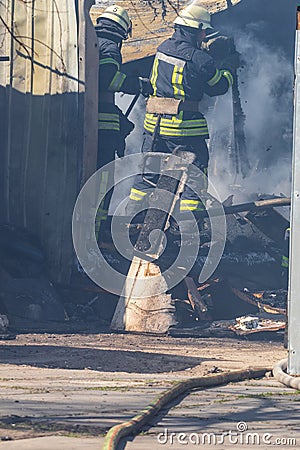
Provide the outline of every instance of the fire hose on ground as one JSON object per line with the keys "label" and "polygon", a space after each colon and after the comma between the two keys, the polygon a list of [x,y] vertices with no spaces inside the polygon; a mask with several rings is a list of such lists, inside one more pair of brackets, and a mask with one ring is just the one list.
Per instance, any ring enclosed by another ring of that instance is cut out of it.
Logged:
{"label": "fire hose on ground", "polygon": [[[272,370],[269,368],[249,368],[249,369],[221,374],[193,378],[176,383],[176,385],[165,391],[153,401],[145,409],[141,411],[129,421],[117,425],[111,428],[106,435],[104,441],[103,450],[116,450],[121,439],[127,436],[133,435],[137,435],[142,429],[146,425],[165,407],[181,395],[187,396],[191,390],[196,389],[213,387],[230,383],[243,381],[249,379],[258,379],[264,377],[266,373]],[[276,364],[273,369],[273,376],[284,385],[295,389],[300,390],[300,378],[295,378],[287,374],[285,371],[287,367],[287,360],[285,359]]]}
{"label": "fire hose on ground", "polygon": [[[221,385],[225,385],[231,382],[238,382],[253,378],[254,379],[262,378],[268,372],[273,369],[268,368],[256,368],[215,375],[206,376],[198,378],[193,378],[176,383],[176,385],[164,392],[130,420],[117,425],[111,428],[108,432],[104,441],[103,450],[116,450],[121,439],[128,436],[136,435],[164,408],[180,396],[186,396],[193,389],[207,388]],[[253,209],[280,206],[285,206],[290,204],[290,199],[283,198],[278,199],[264,200],[225,208],[225,213],[234,213],[238,211],[248,211]],[[298,388],[300,384],[292,382],[289,376],[283,373],[284,365],[276,365],[274,369],[274,376],[280,381],[288,386]],[[280,378],[277,378],[277,374],[280,374]],[[289,384],[285,384],[289,378]],[[210,214],[214,215],[213,210]],[[217,210],[216,215],[220,214]]]}
{"label": "fire hose on ground", "polygon": [[179,382],[174,386],[160,395],[143,410],[141,411],[129,421],[116,425],[109,430],[104,441],[103,450],[117,450],[118,444],[122,438],[131,435],[136,435],[152,419],[157,415],[160,410],[168,405],[178,397],[183,395],[186,396],[192,389],[207,388],[227,384],[231,382],[238,382],[253,378],[261,378],[272,369],[266,368],[256,368],[231,372],[223,374],[213,375],[193,378]]}
{"label": "fire hose on ground", "polygon": [[283,359],[276,364],[273,369],[273,374],[277,381],[278,381],[285,385],[285,386],[293,388],[297,390],[300,390],[300,378],[297,378],[289,375],[285,372],[287,368],[287,359]]}

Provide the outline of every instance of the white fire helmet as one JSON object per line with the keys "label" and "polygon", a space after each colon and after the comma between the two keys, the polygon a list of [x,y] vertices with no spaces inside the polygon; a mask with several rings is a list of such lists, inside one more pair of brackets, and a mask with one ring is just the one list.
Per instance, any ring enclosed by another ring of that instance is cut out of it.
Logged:
{"label": "white fire helmet", "polygon": [[213,29],[211,22],[211,16],[209,12],[204,8],[200,6],[195,1],[180,11],[177,17],[174,22],[175,24],[193,28],[200,29]]}
{"label": "white fire helmet", "polygon": [[108,7],[107,7],[103,13],[99,16],[98,20],[104,18],[108,19],[118,24],[125,32],[126,38],[128,34],[130,36],[131,36],[132,28],[132,23],[130,19],[127,11],[122,7],[118,5],[112,5]]}

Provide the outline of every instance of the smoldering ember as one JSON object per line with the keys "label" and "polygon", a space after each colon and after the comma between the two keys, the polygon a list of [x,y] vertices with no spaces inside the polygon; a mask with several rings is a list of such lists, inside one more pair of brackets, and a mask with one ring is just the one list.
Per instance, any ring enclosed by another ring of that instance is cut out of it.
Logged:
{"label": "smoldering ember", "polygon": [[[0,413],[0,437],[7,449],[97,448],[159,448],[158,435],[174,436],[163,445],[172,448],[180,433],[207,433],[216,436],[248,432],[271,433],[270,443],[294,445],[300,440],[298,394],[300,364],[297,345],[299,340],[296,263],[298,204],[297,154],[298,148],[297,95],[299,6],[295,0],[262,0],[126,1],[66,2],[46,0],[31,3],[6,0],[0,4],[0,140],[0,205],[0,387],[2,402]],[[185,434],[187,447],[193,444]],[[233,442],[224,440],[224,448]]]}

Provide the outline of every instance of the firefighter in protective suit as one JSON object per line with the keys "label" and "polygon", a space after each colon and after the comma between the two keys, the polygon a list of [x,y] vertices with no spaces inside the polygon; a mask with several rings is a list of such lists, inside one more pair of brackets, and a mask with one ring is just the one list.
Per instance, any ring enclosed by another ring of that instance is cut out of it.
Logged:
{"label": "firefighter in protective suit", "polygon": [[[125,144],[125,138],[130,134],[134,127],[134,125],[122,112],[115,104],[115,93],[120,92],[131,94],[136,94],[140,93],[146,96],[153,92],[151,84],[148,79],[136,76],[125,75],[122,71],[122,62],[121,49],[123,40],[126,40],[131,33],[132,27],[132,23],[126,10],[122,7],[118,5],[112,5],[105,9],[105,10],[98,19],[95,27],[98,40],[99,51],[98,104],[98,144],[97,167],[98,169],[115,159],[115,152],[120,157],[124,156]],[[95,229],[97,239],[102,236],[98,236],[101,228],[101,233],[110,229],[110,221],[108,215],[108,210],[110,201],[112,194],[112,189],[105,197],[101,203],[96,216],[96,224]],[[106,188],[111,174],[107,171],[103,171],[101,176],[100,185],[100,193],[106,192]]]}
{"label": "firefighter in protective suit", "polygon": [[[193,164],[205,175],[207,171],[209,157],[206,141],[209,137],[207,122],[201,111],[201,100],[204,94],[211,96],[216,96],[225,94],[234,82],[229,63],[217,67],[213,58],[209,55],[209,51],[203,49],[202,44],[208,33],[212,34],[211,17],[206,9],[193,3],[182,10],[175,20],[175,31],[173,35],[159,46],[155,57],[150,78],[154,91],[148,101],[144,124],[144,137],[142,152],[156,151],[171,153],[178,145],[182,149],[194,153],[196,157]],[[186,211],[198,211],[204,209],[204,205],[196,192],[206,193],[207,189],[206,176],[200,176],[198,171],[193,171],[192,165],[189,171],[189,184],[181,195],[179,208],[181,212]],[[141,209],[159,176],[146,173],[136,177],[126,209],[127,214],[132,216]],[[172,99],[172,106],[168,112],[167,107],[162,112],[163,104],[167,105],[168,99]],[[177,108],[174,112],[174,99],[177,100]],[[233,57],[229,55],[228,61],[232,61]]]}

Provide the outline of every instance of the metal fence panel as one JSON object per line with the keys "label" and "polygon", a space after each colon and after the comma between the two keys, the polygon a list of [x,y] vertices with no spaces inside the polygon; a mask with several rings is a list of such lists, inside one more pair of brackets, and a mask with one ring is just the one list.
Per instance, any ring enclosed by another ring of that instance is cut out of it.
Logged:
{"label": "metal fence panel", "polygon": [[[54,281],[69,281],[74,261],[71,232],[71,220],[73,208],[83,176],[88,177],[95,168],[97,140],[97,110],[95,88],[97,84],[97,56],[96,38],[88,13],[90,3],[80,0],[78,4],[72,0],[36,0],[29,2],[18,0],[7,0],[0,3],[0,14],[5,23],[0,32],[0,54],[7,54],[10,58],[9,62],[0,63],[0,120],[1,212],[0,220],[28,228],[39,237],[46,253],[51,277]],[[94,120],[86,121],[86,107]],[[89,59],[89,68],[85,65],[87,54]],[[89,84],[85,83],[88,72]]]}

